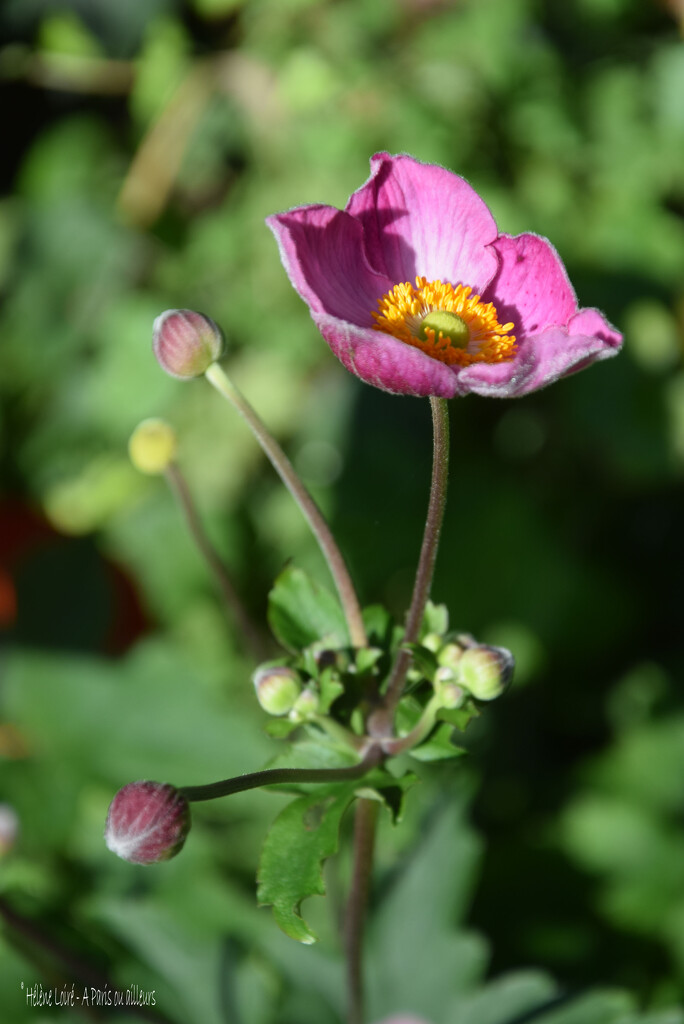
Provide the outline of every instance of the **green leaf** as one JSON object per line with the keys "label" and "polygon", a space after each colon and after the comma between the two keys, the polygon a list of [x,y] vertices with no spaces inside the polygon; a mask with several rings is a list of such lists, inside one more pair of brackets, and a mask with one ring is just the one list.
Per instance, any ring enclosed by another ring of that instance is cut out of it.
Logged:
{"label": "green leaf", "polygon": [[297,798],[278,815],[266,838],[259,865],[257,897],[260,905],[272,905],[274,918],[281,929],[292,938],[307,945],[316,942],[316,937],[299,913],[301,902],[311,895],[324,895],[325,889],[322,874],[322,863],[338,849],[340,822],[346,809],[354,798],[353,782],[335,795],[314,794]]}
{"label": "green leaf", "polygon": [[365,647],[357,650],[356,655],[356,670],[359,675],[363,676],[373,670],[384,653],[383,649],[376,647]]}
{"label": "green leaf", "polygon": [[338,673],[334,668],[328,668],[321,673],[319,681],[320,698],[319,703],[319,713],[326,716],[333,702],[344,692],[344,686],[340,680]]}
{"label": "green leaf", "polygon": [[274,635],[285,648],[295,653],[324,637],[331,647],[347,647],[350,642],[343,612],[336,598],[312,580],[300,569],[288,566],[278,577],[269,595],[268,620]]}
{"label": "green leaf", "polygon": [[473,703],[469,701],[462,708],[452,709],[441,709],[438,713],[438,719],[448,723],[456,727],[460,732],[464,732],[470,721],[479,717],[480,713]]}
{"label": "green leaf", "polygon": [[537,971],[521,971],[498,978],[472,994],[457,996],[445,1016],[445,1024],[509,1024],[516,1020],[531,1019],[537,1020],[537,1015],[544,1009],[558,1003],[558,988],[547,975]]}
{"label": "green leaf", "polygon": [[426,742],[410,751],[411,756],[420,761],[426,762],[449,759],[463,755],[467,751],[453,742],[453,726],[447,723],[443,723],[434,732]]}
{"label": "green leaf", "polygon": [[273,718],[268,720],[265,726],[266,733],[272,737],[278,739],[285,738],[302,724],[299,722],[293,721],[286,717]]}
{"label": "green leaf", "polygon": [[388,645],[392,635],[393,623],[392,619],[389,613],[382,605],[376,604],[367,607],[363,609],[362,616],[365,628],[370,642],[385,648]]}
{"label": "green leaf", "polygon": [[414,773],[410,771],[399,777],[393,775],[384,768],[378,768],[366,777],[364,786],[356,790],[356,796],[380,800],[389,810],[393,824],[398,824],[403,818],[405,795],[420,780]]}
{"label": "green leaf", "polygon": [[419,644],[410,644],[401,645],[411,652],[414,666],[426,679],[432,681],[437,670],[438,665],[435,653]]}
{"label": "green leaf", "polygon": [[421,627],[420,634],[421,638],[426,635],[432,633],[436,633],[442,636],[447,632],[449,624],[449,616],[447,607],[443,604],[437,605],[428,600],[425,610]]}

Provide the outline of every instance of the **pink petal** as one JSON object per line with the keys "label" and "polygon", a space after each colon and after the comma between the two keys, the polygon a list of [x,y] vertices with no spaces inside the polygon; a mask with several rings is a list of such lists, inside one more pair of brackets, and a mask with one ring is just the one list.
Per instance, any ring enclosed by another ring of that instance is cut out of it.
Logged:
{"label": "pink petal", "polygon": [[496,224],[487,206],[464,179],[437,165],[425,164],[405,155],[393,157],[381,152],[371,159],[371,175],[365,184],[351,196],[346,208],[363,226],[367,254],[372,265],[394,283],[412,282],[418,274],[430,279],[470,285],[481,294],[497,270],[497,257],[488,247],[497,237]]}
{"label": "pink petal", "polygon": [[427,396],[452,397],[457,391],[457,377],[452,368],[426,355],[421,351],[387,334],[369,329],[362,329],[338,319],[314,312],[313,318],[319,330],[335,354],[350,372],[371,385],[392,393],[423,397]]}
{"label": "pink petal", "polygon": [[608,346],[616,350],[620,348],[622,341],[622,335],[608,323],[600,312],[593,308],[586,308],[581,310],[569,321],[568,328],[570,333],[598,337]]}
{"label": "pink petal", "polygon": [[[616,355],[621,343],[621,337],[594,310],[584,310],[571,320],[572,333],[565,327],[552,327],[537,335],[526,338],[520,344],[518,354],[513,361],[494,364],[475,364],[458,371],[456,393],[462,395],[472,392],[486,396],[507,398],[519,396],[541,388],[596,361]],[[599,326],[593,317],[584,317],[589,313],[599,316],[601,333],[591,334],[575,333],[577,326],[582,328]]]}
{"label": "pink petal", "polygon": [[552,325],[565,326],[577,309],[576,297],[562,262],[555,249],[547,239],[529,233],[513,237],[501,234],[491,247],[498,253],[500,261],[499,269],[484,295],[485,301],[492,301],[496,307],[500,323],[513,321],[515,334],[520,339],[528,335],[537,334]]}
{"label": "pink petal", "polygon": [[361,224],[348,214],[328,206],[314,205],[301,207],[267,218],[266,222],[273,232],[278,243],[282,262],[294,287],[313,312],[325,314],[363,326],[372,325],[371,313],[377,310],[377,299],[392,287],[392,283],[372,269],[366,258]]}

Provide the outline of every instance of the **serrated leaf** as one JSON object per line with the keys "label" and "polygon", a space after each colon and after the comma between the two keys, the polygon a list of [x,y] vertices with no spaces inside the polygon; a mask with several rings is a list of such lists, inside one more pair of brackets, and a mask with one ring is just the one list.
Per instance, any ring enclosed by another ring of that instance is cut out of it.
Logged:
{"label": "serrated leaf", "polygon": [[411,756],[420,761],[427,762],[449,759],[463,755],[466,751],[453,742],[453,727],[449,723],[444,723],[437,728],[426,742],[410,751]]}
{"label": "serrated leaf", "polygon": [[332,647],[348,646],[350,642],[343,612],[336,597],[312,580],[299,568],[288,566],[278,577],[269,595],[268,606],[268,620],[274,635],[285,648],[295,653],[315,642],[325,638]]}
{"label": "serrated leaf", "polygon": [[365,780],[364,786],[356,790],[356,796],[380,800],[389,810],[393,824],[398,824],[403,818],[405,795],[413,786],[421,781],[413,772],[405,772],[403,776],[397,777],[384,769],[380,768],[369,774]]}
{"label": "serrated leaf", "polygon": [[463,706],[465,707],[454,709],[441,709],[438,713],[438,719],[448,723],[456,727],[460,732],[464,732],[470,721],[479,717],[480,713],[473,703],[469,702]]}
{"label": "serrated leaf", "polygon": [[259,865],[257,898],[261,906],[272,905],[275,921],[285,933],[299,942],[310,944],[316,941],[316,937],[300,914],[300,904],[309,896],[326,894],[322,874],[322,863],[338,850],[340,822],[345,811],[354,798],[354,785],[350,784],[335,795],[322,796],[318,794],[300,797],[291,802],[277,817],[266,838]]}

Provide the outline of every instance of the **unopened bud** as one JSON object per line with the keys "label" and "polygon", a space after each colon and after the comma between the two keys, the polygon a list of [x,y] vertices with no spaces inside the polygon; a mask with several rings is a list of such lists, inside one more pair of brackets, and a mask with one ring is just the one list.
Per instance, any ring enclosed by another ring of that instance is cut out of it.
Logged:
{"label": "unopened bud", "polygon": [[4,855],[14,846],[19,830],[19,818],[15,811],[10,805],[2,803],[0,806],[0,856]]}
{"label": "unopened bud", "polygon": [[161,367],[172,376],[183,380],[187,380],[200,376],[220,357],[223,346],[223,337],[220,329],[214,321],[202,314],[191,310],[169,310],[157,317],[153,326],[153,345],[154,353]]}
{"label": "unopened bud", "polygon": [[176,434],[171,426],[163,420],[151,418],[141,422],[134,431],[129,441],[129,456],[135,468],[146,474],[154,475],[163,473],[174,460],[177,448]]}
{"label": "unopened bud", "polygon": [[319,707],[319,699],[317,694],[312,688],[305,688],[298,697],[290,713],[289,717],[294,721],[305,721],[312,718],[318,713]]}
{"label": "unopened bud", "polygon": [[462,657],[464,648],[459,643],[450,642],[441,648],[437,655],[438,665],[454,669]]}
{"label": "unopened bud", "polygon": [[483,701],[492,700],[501,695],[511,681],[515,662],[511,653],[506,648],[482,645],[467,648],[459,662],[460,677],[463,684],[476,699]]}
{"label": "unopened bud", "polygon": [[137,781],[126,785],[116,794],[110,805],[105,830],[105,841],[108,848],[122,858],[135,864],[151,864],[170,859],[181,851],[191,824],[189,803],[181,791],[170,785],[149,781]]}
{"label": "unopened bud", "polygon": [[429,633],[421,640],[421,645],[436,654],[440,649],[444,642],[443,637],[436,633]]}
{"label": "unopened bud", "polygon": [[284,715],[291,711],[301,692],[301,683],[299,677],[295,671],[283,666],[264,666],[256,671],[253,680],[258,701],[263,710],[272,715],[277,716]]}
{"label": "unopened bud", "polygon": [[466,691],[456,683],[450,682],[442,685],[439,689],[439,694],[443,707],[449,709],[455,709],[460,707],[464,704],[467,697]]}

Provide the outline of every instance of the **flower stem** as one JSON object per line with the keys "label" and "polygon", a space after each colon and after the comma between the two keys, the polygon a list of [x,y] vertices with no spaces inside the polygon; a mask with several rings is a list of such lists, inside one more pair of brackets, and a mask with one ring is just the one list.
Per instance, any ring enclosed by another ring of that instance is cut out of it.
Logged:
{"label": "flower stem", "polygon": [[372,746],[362,760],[356,764],[345,768],[329,769],[308,769],[284,768],[268,769],[201,786],[182,787],[180,791],[189,802],[199,802],[231,795],[255,788],[271,785],[293,783],[326,783],[342,781],[351,781],[364,776],[382,760],[382,753],[377,746]]}
{"label": "flower stem", "polygon": [[420,718],[414,727],[404,736],[389,739],[382,742],[382,749],[388,756],[396,756],[415,747],[427,737],[434,727],[438,713],[444,705],[441,695],[435,694],[427,703]]}
{"label": "flower stem", "polygon": [[[430,495],[426,522],[410,608],[408,613],[403,643],[415,643],[418,637],[431,585],[446,502],[449,458],[449,421],[447,400],[440,398],[430,397],[433,425],[433,464]],[[385,696],[384,703],[388,731],[391,731],[392,714],[400,698],[412,655],[403,646],[397,654],[390,676]]]}
{"label": "flower stem", "polygon": [[365,922],[373,859],[376,824],[379,805],[376,800],[360,798],[357,803],[354,824],[353,857],[353,872],[351,886],[346,910],[344,935],[347,967],[348,1010],[348,1024],[364,1024],[363,943]]}
{"label": "flower stem", "polygon": [[246,646],[258,662],[269,655],[262,637],[251,620],[236,590],[231,581],[224,565],[211,543],[202,524],[186,481],[178,465],[172,462],[167,467],[164,475],[181,508],[191,535],[218,583],[229,611],[235,621]]}
{"label": "flower stem", "polygon": [[246,421],[273,466],[297,503],[315,535],[335,582],[347,623],[352,645],[358,648],[367,646],[366,633],[357,596],[349,572],[329,527],[318,507],[280,446],[270,433],[256,412],[227,376],[219,364],[214,362],[204,374],[210,382],[225,398],[229,400]]}

